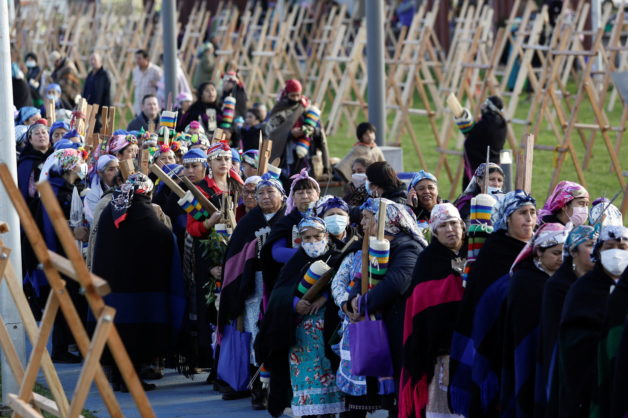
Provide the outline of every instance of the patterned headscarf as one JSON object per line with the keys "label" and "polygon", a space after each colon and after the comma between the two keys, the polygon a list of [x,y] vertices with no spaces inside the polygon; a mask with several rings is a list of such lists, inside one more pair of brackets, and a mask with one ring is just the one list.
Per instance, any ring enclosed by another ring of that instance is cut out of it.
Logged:
{"label": "patterned headscarf", "polygon": [[426,247],[427,243],[418,227],[416,218],[413,212],[409,211],[407,207],[384,198],[369,198],[359,209],[366,210],[372,213],[377,217],[381,200],[387,203],[386,210],[386,218],[384,230],[387,235],[396,236],[402,233],[406,233],[424,247]]}
{"label": "patterned headscarf", "polygon": [[591,258],[594,263],[600,261],[596,255],[599,251],[602,245],[606,241],[610,241],[614,240],[621,241],[628,241],[628,228],[623,226],[603,226],[601,229],[600,234],[595,245]]}
{"label": "patterned headscarf", "polygon": [[435,205],[432,209],[429,222],[430,229],[433,234],[440,224],[453,220],[458,220],[463,221],[458,210],[453,204],[449,203],[441,203]]}
{"label": "patterned headscarf", "polygon": [[161,154],[171,151],[174,153],[176,150],[180,149],[180,145],[179,142],[174,142],[170,145],[161,144],[156,150],[153,155],[153,161],[157,160]]}
{"label": "patterned headscarf", "polygon": [[517,265],[526,259],[533,257],[535,248],[549,248],[560,244],[564,244],[569,233],[570,229],[559,223],[547,223],[542,225],[541,225],[532,238],[524,247],[515,260],[511,268],[511,274]]}
{"label": "patterned headscarf", "polygon": [[306,229],[310,228],[314,228],[322,231],[327,233],[327,228],[324,220],[319,217],[310,215],[305,217],[300,221],[298,225],[298,230],[300,234]]}
{"label": "patterned headscarf", "polygon": [[262,176],[260,181],[256,184],[256,193],[259,193],[260,190],[265,187],[273,187],[277,189],[280,193],[283,198],[285,198],[286,194],[281,182],[266,173]]}
{"label": "patterned headscarf", "polygon": [[69,148],[77,149],[82,146],[81,145],[80,143],[75,143],[68,139],[63,138],[55,142],[53,146],[54,150],[68,149]]}
{"label": "patterned headscarf", "polygon": [[576,198],[589,197],[589,195],[586,189],[578,183],[567,181],[560,181],[557,185],[543,207],[539,212],[539,219],[545,216],[553,214],[557,212],[564,207],[570,202]]}
{"label": "patterned headscarf", "polygon": [[259,151],[257,150],[248,150],[242,154],[242,161],[250,165],[255,168],[258,168],[259,156]]}
{"label": "patterned headscarf", "polygon": [[438,182],[436,177],[432,174],[423,170],[418,171],[420,172],[415,173],[408,187],[408,191],[415,187],[420,181],[425,180],[430,180],[437,184]]}
{"label": "patterned headscarf", "polygon": [[564,246],[563,257],[571,256],[570,252],[575,249],[580,245],[585,242],[589,240],[596,240],[599,234],[600,227],[594,227],[586,225],[580,225],[573,228],[567,237]]}
{"label": "patterned headscarf", "polygon": [[[463,193],[467,194],[475,192],[477,188],[481,189],[481,187],[478,183],[478,179],[482,178],[483,179],[486,173],[486,163],[481,163],[477,168],[474,173],[473,177],[471,179],[469,185],[465,189]],[[503,170],[498,164],[490,162],[489,165],[489,174],[491,170],[497,170],[503,178],[504,174]]]}
{"label": "patterned headscarf", "polygon": [[77,149],[69,148],[55,151],[45,161],[40,174],[39,181],[47,181],[53,173],[61,175],[61,174],[72,171],[75,168],[80,164],[84,163],[82,155]]}
{"label": "patterned headscarf", "polygon": [[591,225],[599,222],[599,220],[603,218],[602,225],[607,226],[607,225],[622,226],[623,224],[623,217],[620,211],[615,205],[611,204],[609,200],[605,198],[598,198],[593,203],[589,215],[589,221]]}
{"label": "patterned headscarf", "polygon": [[492,219],[495,231],[500,230],[507,230],[507,220],[515,211],[521,207],[528,205],[536,206],[536,200],[529,194],[522,190],[515,190],[506,194],[497,204],[492,216]]}
{"label": "patterned headscarf", "polygon": [[117,189],[113,193],[113,197],[110,204],[111,204],[113,214],[114,224],[116,228],[126,219],[128,210],[131,206],[135,194],[142,194],[147,195],[153,190],[153,183],[147,176],[142,173],[134,173]]}
{"label": "patterned headscarf", "polygon": [[318,183],[314,178],[310,177],[308,173],[307,168],[303,168],[300,173],[294,175],[289,178],[292,180],[290,190],[286,204],[286,213],[290,213],[293,209],[295,207],[293,198],[294,194],[294,188],[297,183],[302,180],[308,180],[312,184],[313,188],[317,190],[320,194],[320,187]]}
{"label": "patterned headscarf", "polygon": [[317,217],[323,217],[325,213],[329,210],[336,208],[340,209],[348,213],[349,211],[349,207],[345,201],[341,198],[332,195],[328,195],[319,199],[315,206],[314,210]]}
{"label": "patterned headscarf", "polygon": [[215,144],[208,149],[207,154],[209,160],[214,159],[220,157],[226,156],[232,158],[232,154],[231,149],[227,143],[221,141]]}
{"label": "patterned headscarf", "polygon": [[130,134],[117,134],[119,135],[114,134],[110,139],[108,149],[108,153],[114,154],[120,151],[126,147],[131,144],[138,144],[137,136]]}

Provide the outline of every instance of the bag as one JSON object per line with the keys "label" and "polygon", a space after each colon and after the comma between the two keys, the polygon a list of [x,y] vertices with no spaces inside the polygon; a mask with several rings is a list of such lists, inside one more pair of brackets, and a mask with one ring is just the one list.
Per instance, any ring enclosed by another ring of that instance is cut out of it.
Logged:
{"label": "bag", "polygon": [[238,331],[234,323],[225,326],[220,349],[220,353],[218,361],[217,372],[218,377],[227,383],[234,391],[242,391],[246,390],[250,379],[249,372],[251,333]]}
{"label": "bag", "polygon": [[359,322],[349,324],[349,344],[351,360],[351,374],[358,376],[365,376],[384,377],[393,376],[393,370],[390,350],[387,333],[384,322],[380,319],[374,320],[370,319],[366,305],[366,296],[364,296],[366,318]]}

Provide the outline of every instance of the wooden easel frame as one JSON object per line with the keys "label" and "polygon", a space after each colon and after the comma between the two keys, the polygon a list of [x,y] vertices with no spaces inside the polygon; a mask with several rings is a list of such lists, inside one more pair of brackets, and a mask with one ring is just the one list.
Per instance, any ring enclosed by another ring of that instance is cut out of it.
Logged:
{"label": "wooden easel frame", "polygon": [[[29,362],[21,380],[20,393],[9,395],[9,406],[21,416],[36,417],[42,416],[31,404],[34,397],[33,389],[38,372],[44,360],[44,370],[49,369],[47,354],[45,348],[57,312],[60,308],[66,320],[81,354],[85,358],[69,409],[55,386],[57,402],[48,401],[49,405],[55,405],[58,416],[77,417],[84,406],[92,381],[97,385],[109,414],[114,417],[122,417],[123,414],[100,363],[100,359],[106,342],[142,417],[155,417],[154,413],[113,321],[116,310],[105,305],[102,296],[109,291],[107,282],[90,273],[75,243],[75,239],[67,224],[60,206],[49,183],[45,182],[38,183],[36,187],[40,193],[42,202],[47,211],[60,242],[68,258],[62,257],[46,248],[45,242],[6,164],[0,164],[0,178],[9,197],[20,216],[21,225],[41,265],[52,289],[45,308],[38,335],[35,341]],[[79,315],[67,291],[61,273],[80,283],[89,306],[98,322],[91,342]]]}

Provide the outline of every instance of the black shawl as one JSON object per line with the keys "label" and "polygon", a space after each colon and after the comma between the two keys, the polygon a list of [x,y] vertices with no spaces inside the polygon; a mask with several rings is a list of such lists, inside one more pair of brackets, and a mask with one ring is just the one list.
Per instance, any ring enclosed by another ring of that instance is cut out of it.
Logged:
{"label": "black shawl", "polygon": [[[265,136],[271,139],[273,143],[271,157],[268,159],[271,161],[277,158],[283,157],[287,142],[291,135],[291,130],[299,118],[305,110],[302,100],[295,103],[290,101],[287,97],[282,97],[275,105],[268,115],[264,124]],[[282,161],[285,162],[286,158],[282,158]]]}
{"label": "black shawl", "polygon": [[412,283],[406,303],[403,346],[403,364],[400,388],[400,415],[406,417],[422,415],[428,402],[428,387],[433,377],[434,367],[439,356],[449,353],[454,325],[456,321],[463,293],[461,273],[453,269],[452,262],[460,256],[441,244],[437,239],[433,239],[429,246],[419,255],[413,274]]}
{"label": "black shawl", "polygon": [[[292,395],[288,354],[290,349],[296,342],[296,328],[298,324],[299,316],[294,310],[293,303],[297,288],[307,269],[312,262],[321,259],[326,260],[328,253],[316,259],[309,258],[301,248],[283,268],[272,292],[266,312],[260,326],[260,331],[255,342],[256,359],[263,364],[270,373],[270,382],[268,404],[268,411],[273,416],[278,416],[282,414],[285,408],[290,406]],[[339,322],[338,309],[330,295],[325,306],[324,325],[323,333],[326,343],[330,339]],[[331,352],[327,343],[325,352],[335,370],[338,364],[338,360]]]}
{"label": "black shawl", "polygon": [[[93,272],[109,282],[112,292],[105,297],[105,302],[117,310],[114,321],[126,348],[134,364],[151,361],[156,357],[164,355],[172,351],[176,345],[183,322],[185,306],[184,289],[180,263],[173,236],[169,229],[158,219],[148,197],[144,195],[135,195],[125,221],[115,228],[111,204],[104,209],[99,221],[93,261]],[[112,361],[107,355],[105,362]],[[89,322],[95,321],[92,315]]]}
{"label": "black shawl", "polygon": [[473,351],[471,338],[476,307],[485,291],[497,280],[508,273],[512,264],[525,245],[525,243],[507,235],[506,230],[499,230],[489,236],[479,254],[469,274],[457,321],[453,332],[450,363],[450,379],[449,392],[451,408],[456,413],[468,416],[471,399],[471,388],[472,384],[471,369],[473,362]]}
{"label": "black shawl", "polygon": [[265,290],[270,293],[278,277],[283,264],[275,261],[272,255],[272,247],[274,243],[283,238],[287,239],[288,245],[291,245],[293,228],[301,221],[302,215],[296,207],[291,212],[280,219],[274,224],[261,251],[260,258],[262,265],[262,269],[264,280]]}
{"label": "black shawl", "polygon": [[222,276],[222,291],[221,289],[218,323],[220,330],[230,320],[236,319],[243,311],[245,301],[254,290],[256,272],[261,270],[260,250],[271,229],[284,215],[285,207],[281,208],[270,220],[266,220],[261,208],[257,206],[249,211],[239,222],[232,235],[226,250],[224,266]]}
{"label": "black shawl", "polygon": [[177,131],[184,131],[187,126],[193,121],[199,121],[202,125],[206,133],[209,133],[207,109],[214,109],[216,114],[216,123],[219,124],[219,117],[221,113],[221,103],[217,100],[212,103],[206,103],[200,100],[198,100],[192,104],[188,110],[177,123]]}
{"label": "black shawl", "polygon": [[615,283],[603,270],[599,262],[593,270],[575,281],[567,293],[561,318],[558,343],[559,391],[559,397],[558,412],[560,417],[573,417],[588,416],[596,377],[596,368],[597,348],[600,340],[605,319],[610,288]]}
{"label": "black shawl", "polygon": [[[537,396],[535,408],[535,416],[545,416],[545,410],[550,398],[557,397],[556,380],[557,376],[556,359],[557,340],[558,336],[561,315],[566,295],[570,287],[577,279],[573,269],[573,261],[571,257],[567,257],[557,272],[547,280],[544,287],[540,319],[539,366],[536,377],[536,391]],[[556,416],[557,410],[551,415]]]}
{"label": "black shawl", "polygon": [[611,391],[611,417],[626,417],[628,414],[628,396],[625,395],[628,393],[628,317],[627,317],[623,327],[623,331],[617,351],[617,356],[615,362],[615,371]]}
{"label": "black shawl", "polygon": [[503,344],[501,401],[501,409],[507,416],[532,417],[534,409],[535,387],[535,375],[537,368],[538,358],[539,326],[544,286],[549,276],[534,265],[532,259],[527,259],[520,263],[511,278],[506,303],[506,313]]}
{"label": "black shawl", "polygon": [[486,162],[486,156],[487,146],[490,146],[490,162],[500,164],[500,153],[504,146],[506,140],[507,130],[506,122],[502,116],[494,112],[489,111],[483,113],[481,119],[478,121],[467,135],[464,144],[464,151],[465,161],[469,166],[465,168],[465,175],[463,181],[463,190],[467,186],[474,172],[479,165]]}
{"label": "black shawl", "polygon": [[628,317],[628,268],[614,288],[608,299],[608,312],[598,350],[598,368],[597,385],[591,410],[591,417],[623,417],[627,410],[617,410],[611,413],[612,405],[628,397],[628,385],[615,384],[626,378],[617,376],[620,372],[616,366],[620,348],[622,334],[626,334],[625,324]]}

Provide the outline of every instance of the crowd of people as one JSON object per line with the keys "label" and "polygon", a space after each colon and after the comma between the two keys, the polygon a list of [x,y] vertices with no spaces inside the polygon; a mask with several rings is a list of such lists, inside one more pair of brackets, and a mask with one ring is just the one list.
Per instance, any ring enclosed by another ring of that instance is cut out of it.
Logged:
{"label": "crowd of people", "polygon": [[[217,83],[204,79],[196,88],[196,101],[183,87],[173,106],[177,121],[165,120],[162,70],[138,50],[134,74],[136,117],[125,130],[117,130],[91,150],[75,127],[77,114],[48,126],[41,107],[16,106],[16,146],[18,154],[18,185],[51,250],[64,254],[35,187],[36,181],[49,180],[91,271],[108,281],[112,292],[104,300],[117,311],[115,323],[146,390],[154,390],[165,366],[190,377],[208,371],[206,380],[226,401],[250,397],[252,407],[279,417],[288,407],[295,416],[330,416],[361,417],[380,409],[399,417],[560,416],[621,417],[628,413],[628,232],[618,209],[606,198],[593,199],[577,182],[561,181],[543,205],[523,190],[504,191],[504,173],[495,154],[486,163],[486,140],[496,152],[504,142],[499,98],[488,98],[476,123],[468,112],[457,123],[467,136],[464,192],[452,204],[440,196],[437,176],[421,169],[407,182],[402,181],[375,143],[376,128],[366,121],[357,127],[355,146],[327,175],[345,183],[344,196],[328,195],[313,175],[315,156],[322,146],[320,112],[307,98],[298,80],[288,80],[269,113],[262,104],[249,107],[245,86],[233,64]],[[50,289],[27,240],[22,243],[24,288],[34,314],[40,316]],[[57,315],[53,333],[52,359],[57,363],[81,362],[63,315]],[[81,85],[72,82],[71,64],[57,53],[58,80],[45,88],[72,108]],[[104,102],[110,100],[100,58],[94,53],[83,96]],[[77,284],[68,279],[67,289],[90,330],[97,322],[88,310]],[[114,390],[128,390],[108,352],[102,358]],[[147,154],[164,175],[141,173],[140,159]],[[273,139],[269,161],[260,162],[260,138]],[[25,60],[30,71],[36,58],[30,53]],[[161,176],[166,176],[184,192],[179,193]],[[472,147],[485,149],[483,154],[473,154]],[[135,170],[123,172],[130,160]],[[199,50],[199,59],[213,48]]]}

